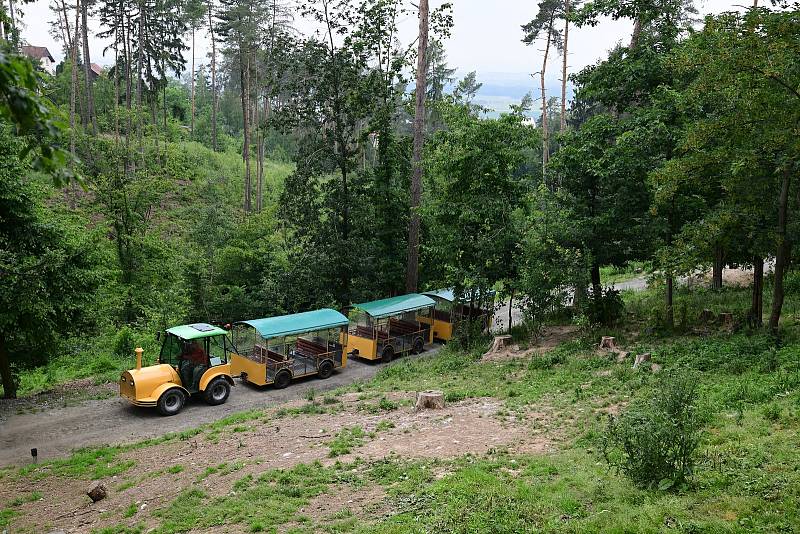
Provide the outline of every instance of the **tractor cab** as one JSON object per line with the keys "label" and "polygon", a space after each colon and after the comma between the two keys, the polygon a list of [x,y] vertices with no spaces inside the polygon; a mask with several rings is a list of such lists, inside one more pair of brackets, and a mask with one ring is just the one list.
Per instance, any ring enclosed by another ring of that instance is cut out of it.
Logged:
{"label": "tractor cab", "polygon": [[[165,332],[159,358],[159,363],[170,365],[179,374],[183,387],[191,393],[199,392],[201,378],[210,368],[228,364],[231,345],[227,338],[227,332],[219,328],[205,324],[194,324],[185,326],[173,327]],[[198,334],[208,334],[203,336]]]}
{"label": "tractor cab", "polygon": [[123,373],[120,379],[120,394],[134,405],[156,407],[163,415],[173,415],[179,412],[192,394],[201,394],[208,404],[217,405],[226,402],[233,384],[230,367],[230,355],[234,350],[226,330],[204,323],[172,327],[164,332],[158,363],[152,366],[141,367],[141,349],[136,349],[137,357],[136,368]]}

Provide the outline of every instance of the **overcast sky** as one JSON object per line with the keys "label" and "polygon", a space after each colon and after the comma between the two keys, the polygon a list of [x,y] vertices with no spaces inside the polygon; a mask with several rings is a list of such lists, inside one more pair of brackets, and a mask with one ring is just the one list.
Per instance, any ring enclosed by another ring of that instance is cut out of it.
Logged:
{"label": "overcast sky", "polygon": [[[462,74],[476,69],[480,81],[501,84],[506,77],[518,82],[523,77],[540,70],[541,62],[541,45],[527,46],[521,42],[522,33],[520,26],[534,17],[537,10],[537,0],[452,0],[454,20],[452,36],[446,43],[448,63]],[[632,22],[607,20],[597,26],[570,30],[568,69],[573,72],[606,56],[608,51],[618,42],[627,42],[632,28]],[[61,48],[49,34],[49,22],[54,18],[48,7],[49,0],[39,0],[20,8],[25,13],[22,35],[29,44],[47,46],[58,62],[63,56]],[[697,5],[700,15],[738,9],[748,1],[698,0]],[[102,50],[106,43],[92,38],[90,45],[92,61],[105,65],[113,62],[113,52],[102,58]],[[408,43],[413,42],[417,29],[417,21],[414,15],[401,21],[401,38]],[[198,36],[195,54],[197,64],[206,63],[208,45],[204,36]],[[555,57],[549,68],[554,81],[559,75],[560,58]],[[90,21],[90,31],[95,33],[98,29],[97,21]],[[433,8],[441,4],[442,0],[431,0]],[[309,27],[302,21],[297,21],[300,28]]]}

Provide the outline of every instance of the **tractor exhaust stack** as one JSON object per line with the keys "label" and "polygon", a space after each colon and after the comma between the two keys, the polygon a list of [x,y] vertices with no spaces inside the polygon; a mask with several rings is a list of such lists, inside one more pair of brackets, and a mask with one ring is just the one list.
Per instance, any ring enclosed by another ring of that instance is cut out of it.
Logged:
{"label": "tractor exhaust stack", "polygon": [[140,346],[135,349],[136,359],[136,368],[137,370],[141,370],[142,366],[142,358],[143,350]]}

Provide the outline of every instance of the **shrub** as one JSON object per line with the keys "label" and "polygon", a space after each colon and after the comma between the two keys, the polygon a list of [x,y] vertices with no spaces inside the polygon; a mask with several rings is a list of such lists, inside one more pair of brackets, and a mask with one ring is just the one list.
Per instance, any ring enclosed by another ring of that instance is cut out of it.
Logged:
{"label": "shrub", "polygon": [[591,324],[597,324],[607,326],[615,325],[623,315],[624,311],[624,303],[620,292],[612,287],[601,288],[599,291],[590,290],[588,297],[585,301],[585,313]]}
{"label": "shrub", "polygon": [[690,376],[683,374],[666,374],[648,401],[634,403],[617,419],[611,417],[603,442],[603,455],[608,463],[629,477],[639,486],[665,490],[682,484],[693,474],[695,454],[699,441],[701,421],[697,411],[697,381]]}
{"label": "shrub", "polygon": [[128,357],[133,354],[135,347],[135,341],[133,331],[127,326],[123,326],[116,335],[113,348],[116,355],[122,358]]}

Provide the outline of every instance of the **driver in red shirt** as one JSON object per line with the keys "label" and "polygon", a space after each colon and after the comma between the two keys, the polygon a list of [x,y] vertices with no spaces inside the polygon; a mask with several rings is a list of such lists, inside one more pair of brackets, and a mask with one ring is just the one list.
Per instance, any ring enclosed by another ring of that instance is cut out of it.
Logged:
{"label": "driver in red shirt", "polygon": [[195,340],[191,342],[184,356],[184,359],[198,365],[206,365],[208,358],[205,352],[199,342]]}

